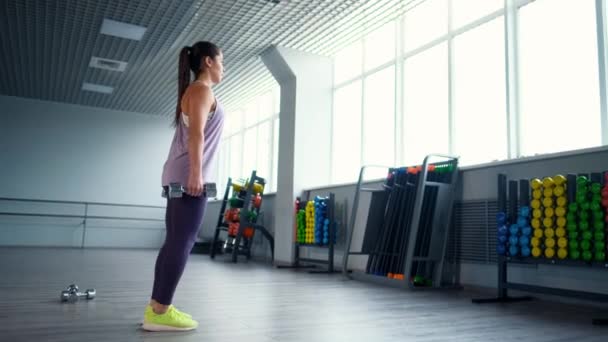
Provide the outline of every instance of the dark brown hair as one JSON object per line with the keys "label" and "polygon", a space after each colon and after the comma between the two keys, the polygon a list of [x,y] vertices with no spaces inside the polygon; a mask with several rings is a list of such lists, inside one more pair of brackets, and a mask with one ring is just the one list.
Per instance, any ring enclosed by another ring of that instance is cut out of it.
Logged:
{"label": "dark brown hair", "polygon": [[214,60],[221,52],[218,46],[210,42],[204,41],[199,41],[190,47],[186,46],[182,48],[179,55],[178,78],[178,94],[174,124],[178,125],[181,114],[181,101],[182,97],[190,83],[191,79],[191,73],[194,73],[196,79],[202,70],[201,62],[204,57],[210,57]]}

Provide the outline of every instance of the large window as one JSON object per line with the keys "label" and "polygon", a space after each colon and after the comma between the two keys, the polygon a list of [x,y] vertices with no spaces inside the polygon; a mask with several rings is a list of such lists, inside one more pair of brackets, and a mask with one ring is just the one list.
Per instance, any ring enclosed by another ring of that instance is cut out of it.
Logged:
{"label": "large window", "polygon": [[229,143],[230,149],[230,156],[220,156],[220,159],[225,158],[230,160],[227,170],[227,174],[221,175],[219,181],[221,182],[225,182],[228,176],[229,177],[235,178],[243,176],[242,172],[243,158],[242,159],[243,153],[243,134],[236,134],[231,137],[223,141],[223,143]]}
{"label": "large window", "polygon": [[507,121],[504,41],[504,21],[501,17],[456,37],[454,41],[453,81],[454,153],[461,156],[461,163],[466,164],[472,164],[507,158]]}
{"label": "large window", "polygon": [[220,145],[219,158],[217,167],[218,177],[217,182],[220,189],[224,189],[228,176],[235,180],[249,178],[253,170],[257,170],[258,175],[266,179],[267,183],[266,192],[276,191],[276,181],[278,162],[278,142],[279,126],[280,94],[278,88],[265,93],[254,99],[239,109],[231,110],[227,113],[223,139]]}
{"label": "large window", "polygon": [[[452,22],[451,20],[452,29],[457,29],[483,17],[484,16],[503,8],[504,4],[504,0],[452,0],[451,14]],[[504,43],[504,37],[501,37],[497,39],[500,40]]]}
{"label": "large window", "polygon": [[601,122],[599,96],[597,41],[595,18],[595,0],[538,0],[520,9],[519,24],[520,79],[521,109],[521,154],[530,155],[596,146],[601,144]]}
{"label": "large window", "polygon": [[332,181],[336,183],[351,182],[357,179],[361,161],[361,96],[362,92],[361,85],[361,81],[356,81],[346,86],[337,89],[334,96],[332,147]]}
{"label": "large window", "polygon": [[374,32],[365,38],[365,51],[364,58],[365,64],[364,68],[366,71],[370,70],[395,59],[395,44],[396,40],[395,35],[395,22],[390,22]]}
{"label": "large window", "polygon": [[432,153],[448,153],[449,131],[448,100],[448,75],[447,44],[443,43],[405,60],[404,73],[403,100],[404,104],[403,123],[403,162],[407,165],[417,165],[421,163],[426,155]]}
{"label": "large window", "polygon": [[382,70],[371,75],[364,80],[364,102],[363,125],[363,164],[394,165],[395,161],[395,141],[394,137],[395,115],[395,75],[394,66],[390,66]]}
{"label": "large window", "polygon": [[605,70],[607,62],[598,58],[598,40],[606,50],[606,27],[598,28],[595,0],[426,0],[413,3],[403,15],[352,43],[334,56],[334,102],[332,128],[332,183],[355,181],[360,167],[368,164],[419,165],[427,154],[437,153],[458,155],[462,166],[533,155],[605,145],[606,120],[602,120],[602,108],[607,107],[602,91],[607,88],[606,80],[599,77],[600,64]]}
{"label": "large window", "polygon": [[362,53],[363,45],[361,41],[358,41],[353,44],[345,48],[334,57],[335,61],[334,66],[334,83],[338,84],[360,75],[362,71]]}
{"label": "large window", "polygon": [[405,51],[408,52],[445,35],[448,33],[448,0],[426,0],[405,14],[404,19],[404,43]]}

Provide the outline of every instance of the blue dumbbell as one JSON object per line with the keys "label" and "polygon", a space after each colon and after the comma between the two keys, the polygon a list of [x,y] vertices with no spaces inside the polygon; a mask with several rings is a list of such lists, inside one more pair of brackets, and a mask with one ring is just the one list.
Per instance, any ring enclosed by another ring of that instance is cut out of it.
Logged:
{"label": "blue dumbbell", "polygon": [[498,244],[497,247],[497,254],[503,256],[506,254],[506,246],[503,244]]}
{"label": "blue dumbbell", "polygon": [[520,209],[520,216],[522,216],[526,218],[529,217],[530,213],[530,208],[527,206],[522,206]]}
{"label": "blue dumbbell", "polygon": [[517,225],[520,227],[525,227],[528,223],[528,221],[526,217],[524,217],[520,216],[517,221]]}
{"label": "blue dumbbell", "polygon": [[498,228],[497,234],[500,235],[505,235],[505,237],[508,233],[508,229],[506,225],[500,225]]}
{"label": "blue dumbbell", "polygon": [[509,231],[510,235],[517,235],[519,232],[519,226],[516,224],[514,224],[510,226]]}
{"label": "blue dumbbell", "polygon": [[503,212],[499,212],[498,214],[497,212],[496,219],[498,224],[504,224],[506,221],[506,214]]}

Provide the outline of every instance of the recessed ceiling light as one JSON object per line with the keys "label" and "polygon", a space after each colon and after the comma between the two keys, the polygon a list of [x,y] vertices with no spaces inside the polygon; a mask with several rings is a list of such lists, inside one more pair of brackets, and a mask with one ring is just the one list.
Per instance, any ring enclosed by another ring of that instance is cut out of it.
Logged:
{"label": "recessed ceiling light", "polygon": [[92,56],[89,66],[93,68],[98,68],[113,71],[123,72],[126,68],[127,62],[109,59]]}
{"label": "recessed ceiling light", "polygon": [[100,33],[127,39],[137,40],[141,40],[143,36],[146,31],[145,27],[135,25],[117,21],[109,19],[104,19],[102,24]]}
{"label": "recessed ceiling light", "polygon": [[106,86],[97,84],[95,84],[84,82],[82,86],[82,90],[88,91],[97,92],[105,94],[110,94],[112,93],[114,88],[110,86]]}

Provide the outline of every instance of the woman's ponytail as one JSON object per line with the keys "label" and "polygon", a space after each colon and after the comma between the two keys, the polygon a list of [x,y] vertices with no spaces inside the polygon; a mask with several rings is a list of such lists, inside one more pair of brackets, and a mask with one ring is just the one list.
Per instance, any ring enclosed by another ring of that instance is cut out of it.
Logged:
{"label": "woman's ponytail", "polygon": [[180,118],[182,110],[181,109],[181,100],[187,88],[190,83],[190,60],[191,48],[187,46],[182,48],[179,55],[178,74],[178,95],[174,123],[176,127],[179,123]]}

